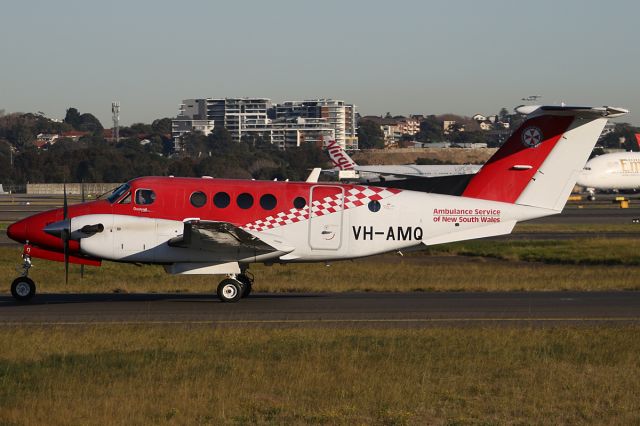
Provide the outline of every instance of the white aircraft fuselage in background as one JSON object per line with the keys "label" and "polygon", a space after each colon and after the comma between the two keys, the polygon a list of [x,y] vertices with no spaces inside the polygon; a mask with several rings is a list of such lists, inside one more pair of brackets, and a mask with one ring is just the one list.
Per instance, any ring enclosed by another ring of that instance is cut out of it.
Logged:
{"label": "white aircraft fuselage in background", "polygon": [[335,141],[331,141],[327,147],[327,151],[330,158],[338,170],[338,179],[357,180],[364,183],[370,183],[382,181],[405,179],[413,177],[435,177],[476,174],[483,165],[418,165],[414,164],[404,165],[358,165]]}
{"label": "white aircraft fuselage in background", "polygon": [[592,192],[595,190],[627,190],[640,188],[640,152],[619,152],[603,155],[593,158],[587,162],[583,170],[577,180],[577,184],[586,188]]}

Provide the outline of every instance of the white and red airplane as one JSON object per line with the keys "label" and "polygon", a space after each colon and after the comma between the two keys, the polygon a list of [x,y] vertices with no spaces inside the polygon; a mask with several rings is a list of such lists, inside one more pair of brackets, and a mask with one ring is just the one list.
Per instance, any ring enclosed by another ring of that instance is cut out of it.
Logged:
{"label": "white and red airplane", "polygon": [[163,265],[167,272],[175,274],[227,274],[217,288],[218,297],[225,302],[235,302],[250,292],[252,284],[246,269],[253,263],[287,263],[343,260],[412,248],[510,233],[517,222],[560,213],[607,120],[627,113],[624,109],[608,107],[524,106],[515,110],[529,116],[491,159],[453,195],[429,193],[386,182],[386,187],[327,183],[236,180],[201,178],[147,177],[134,179],[118,188],[106,199],[71,206],[62,208],[37,214],[13,224],[7,230],[9,237],[25,244],[23,254],[23,274],[14,280],[10,290],[16,299],[26,301],[35,295],[37,285],[27,276],[33,257],[59,261],[70,263],[100,265],[102,260]]}
{"label": "white and red airplane", "polygon": [[[327,145],[327,152],[332,162],[337,167],[338,177],[341,180],[357,180],[364,183],[369,183],[392,180],[420,177],[430,178],[457,175],[468,175],[477,173],[482,165],[418,165],[414,164],[404,165],[358,165],[336,141],[330,141]],[[335,173],[335,169],[323,171],[330,173]]]}

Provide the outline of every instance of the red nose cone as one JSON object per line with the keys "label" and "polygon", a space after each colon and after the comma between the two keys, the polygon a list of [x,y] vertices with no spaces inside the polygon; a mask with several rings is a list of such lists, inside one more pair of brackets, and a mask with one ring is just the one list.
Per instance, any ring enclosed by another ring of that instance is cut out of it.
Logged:
{"label": "red nose cone", "polygon": [[21,243],[25,243],[27,239],[27,230],[26,221],[22,220],[15,223],[11,225],[7,228],[7,234],[9,238],[16,241]]}

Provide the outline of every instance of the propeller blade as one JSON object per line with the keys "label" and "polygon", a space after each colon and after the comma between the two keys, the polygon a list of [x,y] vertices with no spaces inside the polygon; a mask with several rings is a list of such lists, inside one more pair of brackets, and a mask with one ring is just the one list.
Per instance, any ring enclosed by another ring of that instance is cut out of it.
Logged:
{"label": "propeller blade", "polygon": [[65,228],[63,229],[61,237],[62,237],[64,250],[65,276],[65,284],[68,284],[69,260],[69,250],[70,228],[70,221],[68,218],[68,203],[66,189],[66,181],[63,184],[63,217],[65,224]]}
{"label": "propeller blade", "polygon": [[63,185],[63,219],[67,219],[68,215],[68,206],[66,188],[66,181]]}
{"label": "propeller blade", "polygon": [[[85,201],[85,187],[84,180],[82,180],[81,183],[81,202],[84,203]],[[82,263],[80,266],[80,278],[83,279],[84,277],[84,266]]]}
{"label": "propeller blade", "polygon": [[69,266],[69,240],[68,235],[67,233],[67,238],[64,239],[64,253],[65,273],[65,284],[68,284]]}

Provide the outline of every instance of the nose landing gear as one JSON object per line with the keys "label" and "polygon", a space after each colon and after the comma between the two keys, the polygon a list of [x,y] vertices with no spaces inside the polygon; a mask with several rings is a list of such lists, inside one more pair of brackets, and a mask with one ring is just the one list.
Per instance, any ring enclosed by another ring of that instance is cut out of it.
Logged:
{"label": "nose landing gear", "polygon": [[35,282],[28,277],[29,270],[32,266],[31,257],[27,254],[23,254],[23,260],[21,276],[17,278],[12,282],[11,291],[12,296],[19,302],[25,302],[31,299],[36,293],[36,287]]}

